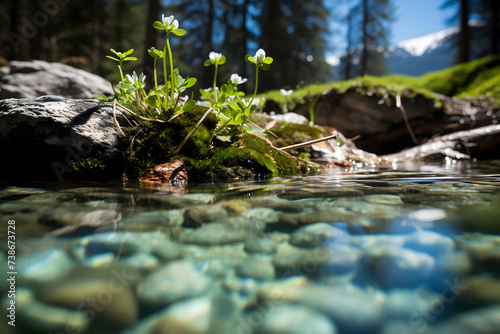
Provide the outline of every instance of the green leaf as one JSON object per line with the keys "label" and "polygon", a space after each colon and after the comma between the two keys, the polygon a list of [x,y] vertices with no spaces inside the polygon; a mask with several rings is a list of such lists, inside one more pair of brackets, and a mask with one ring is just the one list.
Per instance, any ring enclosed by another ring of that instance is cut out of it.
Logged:
{"label": "green leaf", "polygon": [[220,141],[225,142],[231,142],[231,136],[218,135],[214,136]]}
{"label": "green leaf", "polygon": [[115,50],[111,48],[110,51],[116,55],[118,55],[118,52]]}
{"label": "green leaf", "polygon": [[120,60],[114,57],[107,55],[106,57],[115,61],[119,62]]}
{"label": "green leaf", "polygon": [[127,56],[133,53],[134,51],[134,49],[131,49],[125,52],[124,53],[125,56]]}
{"label": "green leaf", "polygon": [[255,65],[255,59],[252,57],[254,56],[248,55],[245,56],[245,61],[248,63],[254,63]]}
{"label": "green leaf", "polygon": [[218,64],[221,65],[225,63],[226,62],[226,58],[223,54],[219,60],[218,59]]}
{"label": "green leaf", "polygon": [[261,64],[260,67],[261,67],[263,71],[267,71],[269,69],[270,65],[265,63]]}
{"label": "green leaf", "polygon": [[114,96],[107,96],[100,94],[95,94],[92,96],[96,99],[106,102],[112,102],[114,100]]}
{"label": "green leaf", "polygon": [[267,57],[262,61],[266,64],[271,64],[273,62],[273,58],[271,57]]}
{"label": "green leaf", "polygon": [[337,138],[337,143],[340,145],[338,146],[343,146],[345,143],[341,138]]}
{"label": "green leaf", "polygon": [[159,30],[165,30],[165,27],[162,22],[158,21],[156,21],[153,23],[153,27]]}
{"label": "green leaf", "polygon": [[197,80],[196,78],[187,78],[184,84],[186,87],[187,88],[191,87],[196,84]]}
{"label": "green leaf", "polygon": [[183,29],[174,29],[176,30],[172,30],[172,34],[173,33],[177,36],[182,36],[186,34],[186,31]]}
{"label": "green leaf", "polygon": [[188,111],[192,109],[196,104],[197,103],[193,100],[190,100],[186,102],[182,108],[183,111]]}
{"label": "green leaf", "polygon": [[211,59],[210,59],[208,59],[204,61],[204,66],[207,67],[215,64],[214,63]]}
{"label": "green leaf", "polygon": [[137,61],[137,58],[135,57],[126,57],[122,60],[125,61]]}

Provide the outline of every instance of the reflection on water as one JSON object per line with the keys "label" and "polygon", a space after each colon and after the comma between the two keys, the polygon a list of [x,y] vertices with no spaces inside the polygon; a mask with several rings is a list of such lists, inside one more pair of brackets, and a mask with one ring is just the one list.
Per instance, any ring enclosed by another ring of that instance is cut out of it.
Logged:
{"label": "reflection on water", "polygon": [[[364,166],[348,171],[333,171],[317,176],[193,185],[182,191],[169,188],[145,189],[136,185],[68,184],[33,184],[21,186],[4,182],[0,191],[0,219],[3,223],[0,264],[7,278],[1,280],[2,302],[8,316],[0,324],[1,333],[256,333],[371,333],[392,334],[415,333],[498,333],[500,329],[500,162],[454,163],[381,169]],[[8,224],[15,225],[15,249],[8,244]],[[14,318],[16,327],[7,325]]]}

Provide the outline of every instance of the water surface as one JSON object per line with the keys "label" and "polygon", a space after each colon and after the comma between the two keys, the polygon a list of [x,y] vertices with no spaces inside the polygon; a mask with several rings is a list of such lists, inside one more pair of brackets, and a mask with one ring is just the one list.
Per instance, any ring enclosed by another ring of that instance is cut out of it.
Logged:
{"label": "water surface", "polygon": [[[364,165],[347,170],[332,170],[320,175],[237,181],[228,183],[218,181],[181,188],[165,186],[153,189],[134,184],[0,182],[0,219],[3,223],[0,264],[6,276],[0,285],[4,310],[14,302],[15,327],[8,326],[9,316],[0,323],[1,333],[308,333],[499,333],[500,327],[500,161],[462,163],[450,161],[445,164],[431,164],[381,169]],[[15,227],[15,238],[8,243],[8,225]]]}

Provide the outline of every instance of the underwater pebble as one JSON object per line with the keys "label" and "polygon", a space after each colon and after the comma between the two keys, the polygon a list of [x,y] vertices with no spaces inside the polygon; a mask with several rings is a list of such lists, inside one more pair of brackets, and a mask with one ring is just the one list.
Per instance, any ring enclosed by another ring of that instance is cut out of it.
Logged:
{"label": "underwater pebble", "polygon": [[120,257],[117,264],[121,266],[144,270],[151,271],[157,268],[159,264],[158,258],[148,253],[137,253],[128,256]]}
{"label": "underwater pebble", "polygon": [[264,221],[269,224],[272,224],[278,222],[279,218],[279,212],[276,211],[270,208],[264,208],[266,207],[262,208],[256,208],[245,211],[242,215],[244,217],[249,218],[247,219],[252,219]]}
{"label": "underwater pebble", "polygon": [[161,334],[165,333],[174,334],[203,334],[207,333],[210,327],[212,304],[209,297],[203,297],[185,301],[181,301],[174,304],[164,313],[161,316],[156,322],[152,331],[151,334]]}
{"label": "underwater pebble", "polygon": [[229,225],[220,223],[208,223],[190,232],[186,232],[180,235],[180,241],[184,243],[202,245],[221,245],[242,242],[247,238],[248,233],[243,230],[233,228]]}
{"label": "underwater pebble", "polygon": [[202,206],[186,209],[184,216],[184,227],[197,227],[207,223],[214,222],[223,222],[227,219],[228,215],[227,211],[222,207],[218,205],[213,206]]}
{"label": "underwater pebble", "polygon": [[74,267],[73,261],[65,251],[56,248],[54,249],[48,249],[38,250],[34,253],[24,254],[20,256],[17,262],[17,271],[19,275],[19,279],[23,281],[28,281],[34,283],[42,283],[62,277],[68,274]]}
{"label": "underwater pebble", "polygon": [[308,307],[290,304],[285,304],[272,307],[270,312],[267,313],[262,327],[255,332],[258,334],[281,334],[285,333],[290,334],[303,334],[307,333],[322,334],[336,334],[337,330],[335,326],[329,318],[324,314],[316,311]]}
{"label": "underwater pebble", "polygon": [[305,226],[298,229],[291,234],[290,240],[290,244],[300,247],[314,247],[323,245],[326,243],[335,241],[335,239],[341,239],[346,240],[349,238],[349,234],[329,224],[323,223],[318,223],[306,226]]}
{"label": "underwater pebble", "polygon": [[474,307],[480,307],[500,303],[500,279],[485,275],[476,275],[463,278],[465,279],[458,281],[461,288],[458,298],[461,302]]}
{"label": "underwater pebble", "polygon": [[274,279],[275,275],[275,269],[272,263],[270,258],[259,257],[257,256],[253,256],[246,259],[235,267],[236,273],[241,277],[249,277],[258,280],[270,280]]}
{"label": "underwater pebble", "polygon": [[455,244],[452,238],[446,236],[435,232],[421,229],[417,229],[416,231],[408,235],[405,240],[403,246],[406,248],[414,250],[420,252],[426,253],[436,258],[445,254],[450,253],[454,250]]}
{"label": "underwater pebble", "polygon": [[362,283],[366,282],[370,284],[375,282],[379,284],[384,288],[413,287],[420,284],[431,277],[436,268],[435,261],[430,255],[398,247],[389,244],[379,246],[364,252],[359,261],[360,264],[357,279]]}
{"label": "underwater pebble", "polygon": [[158,309],[177,301],[202,295],[207,291],[212,282],[211,278],[197,270],[191,262],[184,260],[178,260],[165,265],[149,275],[140,282],[137,287],[137,294],[140,302],[147,308]]}
{"label": "underwater pebble", "polygon": [[246,240],[244,249],[249,253],[266,253],[271,254],[275,252],[276,252],[278,245],[273,239],[267,238],[262,238],[254,237]]}
{"label": "underwater pebble", "polygon": [[300,285],[293,285],[281,283],[270,283],[258,290],[258,297],[259,301],[267,303],[274,301],[295,303],[312,308],[327,315],[337,327],[340,333],[365,333],[372,332],[376,333],[383,323],[384,318],[383,305],[383,301],[368,293],[352,285],[327,286],[310,283]]}
{"label": "underwater pebble", "polygon": [[[126,281],[127,276],[118,276],[124,272],[117,270],[118,275],[115,276],[103,270],[102,275],[94,277],[88,272],[82,275],[75,274],[63,280],[51,283],[46,285],[35,294],[40,301],[50,304],[74,310],[80,310],[86,313],[93,315],[91,325],[95,325],[101,327],[115,330],[127,327],[131,325],[137,321],[139,312],[135,295],[131,289],[133,281]],[[125,272],[131,274],[130,270]],[[100,272],[95,272],[95,276]]]}
{"label": "underwater pebble", "polygon": [[184,221],[184,210],[180,209],[173,209],[171,210],[153,211],[149,211],[137,213],[129,217],[120,220],[120,224],[126,228],[135,227],[135,228],[140,227],[144,229],[150,229],[167,228],[178,227],[182,225]]}
{"label": "underwater pebble", "polygon": [[382,195],[370,195],[363,197],[366,202],[377,204],[392,205],[399,205],[403,204],[403,203],[399,196],[395,195],[390,195],[384,194]]}

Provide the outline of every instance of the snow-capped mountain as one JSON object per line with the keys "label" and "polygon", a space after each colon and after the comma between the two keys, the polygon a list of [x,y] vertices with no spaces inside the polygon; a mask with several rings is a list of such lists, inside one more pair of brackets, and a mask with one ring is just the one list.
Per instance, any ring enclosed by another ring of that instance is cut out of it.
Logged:
{"label": "snow-capped mountain", "polygon": [[[459,27],[452,27],[447,29],[416,38],[403,41],[394,46],[390,46],[387,50],[381,50],[384,54],[385,64],[390,74],[400,74],[418,76],[431,71],[437,71],[452,66],[455,62],[457,55],[457,45],[458,41]],[[471,43],[472,58],[480,57],[485,50],[488,44],[484,40],[483,23],[476,21],[470,21],[472,41]],[[326,61],[334,67],[334,71],[338,78],[342,78],[343,68],[345,60],[345,52],[328,57]],[[359,62],[359,55],[362,53],[360,48],[352,58],[352,64],[355,68]]]}

